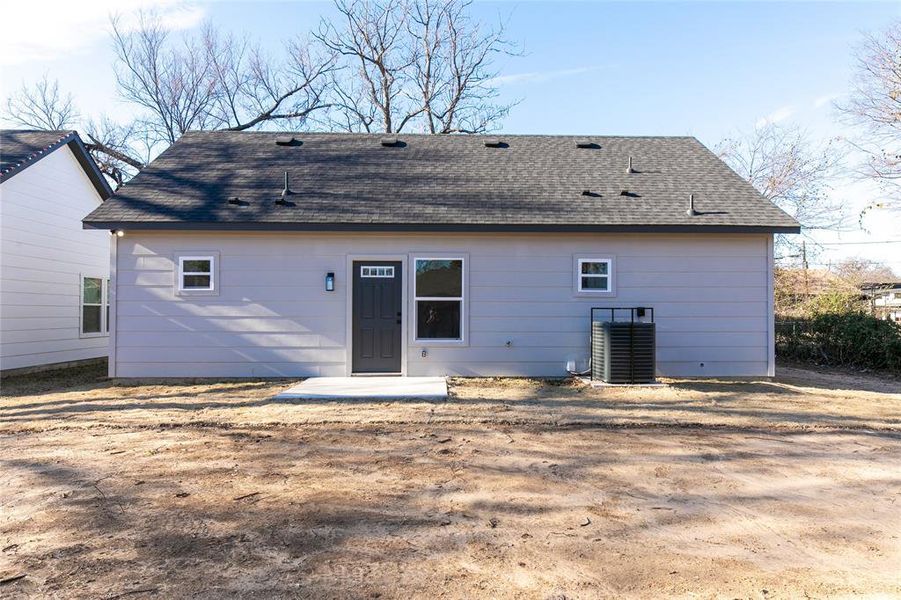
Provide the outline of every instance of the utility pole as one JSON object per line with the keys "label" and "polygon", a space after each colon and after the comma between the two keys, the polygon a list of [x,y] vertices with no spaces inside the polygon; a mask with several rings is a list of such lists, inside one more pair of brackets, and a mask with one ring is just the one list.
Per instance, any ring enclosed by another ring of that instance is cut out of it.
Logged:
{"label": "utility pole", "polygon": [[809,286],[808,269],[808,265],[806,247],[806,241],[802,240],[802,265],[804,273],[805,297],[809,297]]}

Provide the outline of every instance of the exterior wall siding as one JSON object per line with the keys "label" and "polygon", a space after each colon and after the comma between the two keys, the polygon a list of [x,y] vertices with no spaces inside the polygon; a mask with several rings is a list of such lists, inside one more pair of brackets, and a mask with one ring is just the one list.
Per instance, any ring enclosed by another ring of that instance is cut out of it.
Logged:
{"label": "exterior wall siding", "polygon": [[13,369],[103,357],[107,355],[108,336],[80,337],[80,299],[82,274],[106,278],[109,274],[110,234],[105,231],[84,231],[80,220],[101,203],[100,197],[69,148],[63,146],[0,185],[0,369]]}
{"label": "exterior wall siding", "polygon": [[[350,374],[349,266],[354,258],[405,257],[404,372],[408,375],[490,375],[563,376],[567,360],[586,361],[589,349],[589,308],[593,306],[648,306],[656,309],[658,374],[673,376],[763,376],[771,370],[771,235],[528,234],[514,235],[318,234],[296,233],[171,233],[129,232],[117,241],[114,275],[115,344],[110,375],[121,377],[226,377],[337,376]],[[430,257],[460,255],[467,257],[466,342],[424,344],[413,339],[411,269],[413,256]],[[215,253],[219,256],[219,286],[215,296],[180,296],[175,292],[177,255]],[[586,297],[575,292],[575,256],[615,258],[615,296]],[[336,291],[324,291],[325,273],[336,272]]]}

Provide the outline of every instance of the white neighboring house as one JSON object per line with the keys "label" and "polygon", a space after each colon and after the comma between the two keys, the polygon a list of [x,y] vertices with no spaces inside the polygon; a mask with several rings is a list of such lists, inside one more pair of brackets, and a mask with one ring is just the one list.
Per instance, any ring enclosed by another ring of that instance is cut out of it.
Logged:
{"label": "white neighboring house", "polygon": [[51,365],[60,366],[108,356],[108,288],[110,264],[110,233],[106,231],[84,231],[80,221],[113,193],[76,132],[0,130],[0,291],[0,368],[3,372]]}
{"label": "white neighboring house", "polygon": [[901,282],[889,282],[885,283],[869,283],[862,286],[862,289],[870,300],[873,312],[884,319],[897,322],[901,322]]}

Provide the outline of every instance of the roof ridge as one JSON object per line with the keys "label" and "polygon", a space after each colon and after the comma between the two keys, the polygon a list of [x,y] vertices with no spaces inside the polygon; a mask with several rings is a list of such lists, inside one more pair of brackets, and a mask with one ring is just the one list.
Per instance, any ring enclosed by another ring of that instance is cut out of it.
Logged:
{"label": "roof ridge", "polygon": [[48,133],[69,134],[77,131],[73,129],[8,129],[0,128],[0,134],[15,133]]}
{"label": "roof ridge", "polygon": [[568,139],[588,138],[623,139],[698,139],[694,136],[688,135],[635,135],[613,134],[543,134],[521,133],[491,133],[469,134],[437,134],[417,132],[402,133],[344,132],[318,131],[264,131],[260,130],[250,131],[218,130],[189,130],[182,135],[182,137],[189,135],[225,135],[258,136],[262,135],[283,136],[293,135],[300,136],[308,135],[317,136],[361,137],[383,137],[387,135],[399,137],[414,137],[443,139],[471,139],[487,137],[500,138],[547,138]]}

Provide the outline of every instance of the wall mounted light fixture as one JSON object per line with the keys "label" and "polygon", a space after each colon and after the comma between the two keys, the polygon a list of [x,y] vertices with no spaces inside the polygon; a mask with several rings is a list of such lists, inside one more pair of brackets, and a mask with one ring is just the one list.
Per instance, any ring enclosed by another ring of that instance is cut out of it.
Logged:
{"label": "wall mounted light fixture", "polygon": [[335,287],[335,276],[334,272],[327,272],[325,280],[325,287],[326,291],[330,292],[334,291]]}

